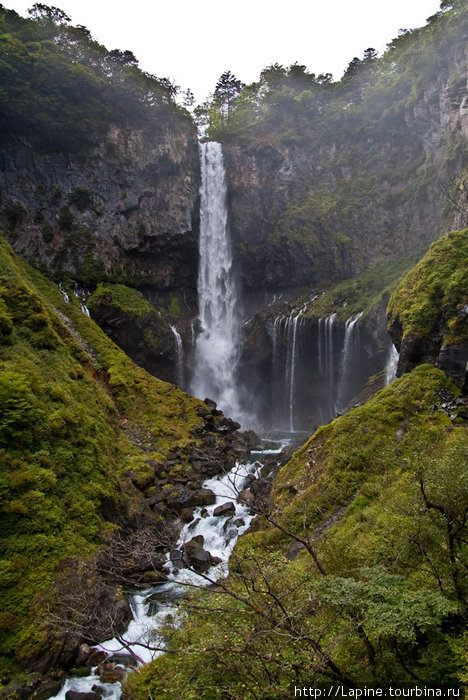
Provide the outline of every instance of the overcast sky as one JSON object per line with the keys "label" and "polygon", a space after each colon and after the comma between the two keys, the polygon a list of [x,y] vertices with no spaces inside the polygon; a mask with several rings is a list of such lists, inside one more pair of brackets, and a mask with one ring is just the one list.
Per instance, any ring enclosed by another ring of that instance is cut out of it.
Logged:
{"label": "overcast sky", "polygon": [[[141,68],[160,77],[167,77],[184,89],[191,88],[200,102],[213,90],[220,73],[228,69],[245,83],[256,80],[261,70],[268,65],[277,62],[286,66],[297,61],[314,73],[329,72],[338,80],[353,56],[361,57],[366,48],[371,47],[383,52],[387,43],[398,34],[400,28],[409,29],[424,25],[427,18],[439,10],[441,0],[284,0],[280,3],[270,0],[239,0],[235,3],[220,0],[52,0],[44,4],[57,5],[71,17],[74,24],[84,24],[96,39],[110,49],[131,50],[139,60]],[[3,0],[4,6],[24,16],[35,0]]]}

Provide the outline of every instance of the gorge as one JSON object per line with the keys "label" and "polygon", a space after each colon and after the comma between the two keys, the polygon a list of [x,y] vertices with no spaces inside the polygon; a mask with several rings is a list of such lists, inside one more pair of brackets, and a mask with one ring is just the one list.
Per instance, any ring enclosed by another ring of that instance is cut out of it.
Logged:
{"label": "gorge", "polygon": [[466,686],[468,390],[468,81],[466,0],[442,1],[440,10],[418,30],[402,30],[380,57],[371,49],[352,61],[340,81],[297,64],[267,66],[249,86],[224,73],[212,96],[192,113],[179,105],[174,85],[141,70],[131,52],[109,51],[55,8],[39,5],[29,20],[0,5],[0,595],[0,698],[88,700],[100,698],[287,698],[293,684],[353,687],[360,683]]}

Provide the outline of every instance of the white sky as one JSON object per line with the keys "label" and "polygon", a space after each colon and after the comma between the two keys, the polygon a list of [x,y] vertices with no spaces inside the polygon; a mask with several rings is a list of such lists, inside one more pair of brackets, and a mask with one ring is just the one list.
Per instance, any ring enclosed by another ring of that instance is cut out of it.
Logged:
{"label": "white sky", "polygon": [[[199,103],[212,91],[221,73],[228,69],[246,84],[257,79],[261,70],[268,65],[277,62],[286,66],[297,61],[314,73],[329,72],[338,80],[353,56],[361,57],[365,48],[372,47],[383,53],[387,43],[398,34],[400,28],[408,29],[423,26],[427,18],[439,10],[441,0],[284,0],[280,3],[270,0],[239,0],[235,3],[218,0],[43,0],[46,4],[58,6],[70,16],[74,24],[84,24],[91,32],[93,37],[109,49],[131,50],[139,60],[141,68],[160,77],[168,77],[183,89],[191,88]],[[3,0],[4,6],[24,16],[35,0]]]}

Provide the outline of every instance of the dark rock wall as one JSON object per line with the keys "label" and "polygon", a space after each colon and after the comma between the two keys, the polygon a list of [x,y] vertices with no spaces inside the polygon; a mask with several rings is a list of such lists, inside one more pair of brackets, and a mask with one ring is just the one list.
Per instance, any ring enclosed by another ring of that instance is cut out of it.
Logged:
{"label": "dark rock wall", "polygon": [[136,129],[110,128],[106,138],[95,145],[94,150],[77,155],[40,153],[24,141],[11,140],[0,149],[0,223],[17,252],[56,276],[67,275],[88,285],[106,278],[140,287],[146,285],[154,291],[184,290],[189,303],[195,304],[198,257],[199,162],[195,127],[186,119],[172,128],[156,134]]}
{"label": "dark rock wall", "polygon": [[390,339],[385,329],[385,304],[383,300],[380,305],[357,321],[345,352],[345,322],[336,319],[332,324],[325,319],[300,317],[297,322],[295,338],[290,317],[296,315],[297,311],[284,311],[277,316],[271,312],[255,314],[245,325],[239,368],[239,383],[244,413],[258,428],[276,431],[303,431],[309,434],[319,426],[328,422],[344,410],[363,389],[371,376],[381,372],[381,386],[385,380],[383,374],[390,347]]}

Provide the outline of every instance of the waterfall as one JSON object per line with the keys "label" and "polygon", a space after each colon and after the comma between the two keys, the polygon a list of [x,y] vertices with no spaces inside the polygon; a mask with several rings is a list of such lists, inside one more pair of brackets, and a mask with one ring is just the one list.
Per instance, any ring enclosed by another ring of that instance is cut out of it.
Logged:
{"label": "waterfall", "polygon": [[70,303],[70,298],[63,285],[63,283],[59,283],[59,287],[65,302],[68,303]]}
{"label": "waterfall", "polygon": [[85,302],[89,296],[89,292],[88,292],[82,288],[77,284],[75,284],[72,291],[74,295],[78,300],[80,304],[81,310],[85,315],[90,316],[90,313],[85,303]]}
{"label": "waterfall", "polygon": [[393,382],[396,378],[397,371],[399,359],[399,354],[394,345],[392,344],[390,348],[386,366],[385,369],[385,386],[387,386]]}
{"label": "waterfall", "polygon": [[300,341],[301,317],[305,310],[305,306],[298,311],[294,310],[286,317],[280,314],[273,322],[272,343],[272,379],[276,389],[276,398],[275,403],[278,407],[285,406],[284,412],[280,412],[276,417],[277,429],[286,429],[287,424],[290,432],[295,432],[294,418],[296,403],[295,397],[298,373],[298,364],[300,364]]}
{"label": "waterfall", "polygon": [[339,410],[343,409],[346,404],[346,399],[345,395],[348,376],[350,368],[352,371],[352,362],[354,358],[355,347],[358,339],[355,332],[355,328],[357,323],[361,317],[363,312],[361,312],[349,317],[345,323],[345,333],[342,351],[340,361],[340,373],[338,385],[338,391],[335,409],[335,413]]}
{"label": "waterfall", "polygon": [[214,142],[200,144],[201,178],[201,190],[198,294],[201,331],[196,339],[194,355],[194,370],[191,383],[191,391],[200,398],[210,397],[215,400],[227,414],[239,415],[239,406],[235,381],[235,373],[238,355],[239,322],[237,289],[235,282],[227,216],[225,172],[221,144]]}
{"label": "waterfall", "polygon": [[170,325],[171,330],[174,336],[175,347],[176,355],[176,384],[181,387],[183,387],[184,381],[183,350],[182,340],[180,335],[174,325]]}
{"label": "waterfall", "polygon": [[327,410],[323,419],[324,413],[321,409],[322,418],[322,422],[325,422],[335,415],[335,404],[336,384],[334,355],[335,323],[337,319],[337,314],[335,313],[324,319],[319,319],[318,324],[318,343],[319,371],[324,383],[328,388]]}

